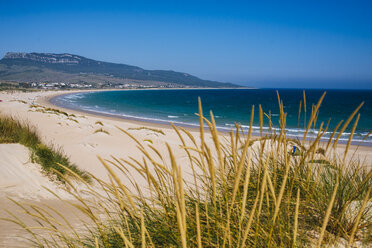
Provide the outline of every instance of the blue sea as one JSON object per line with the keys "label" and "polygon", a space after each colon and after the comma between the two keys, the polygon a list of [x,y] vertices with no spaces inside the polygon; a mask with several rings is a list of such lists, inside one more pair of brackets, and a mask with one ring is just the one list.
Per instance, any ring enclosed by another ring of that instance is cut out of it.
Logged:
{"label": "blue sea", "polygon": [[[276,89],[194,89],[168,90],[136,90],[114,91],[88,92],[68,94],[55,97],[51,101],[55,104],[63,107],[119,117],[154,122],[167,123],[172,122],[179,125],[190,126],[198,126],[198,118],[195,114],[198,110],[198,96],[202,100],[204,115],[209,118],[209,111],[213,111],[217,125],[221,131],[229,131],[236,123],[240,123],[244,128],[248,129],[251,113],[251,107],[255,104],[255,115],[253,133],[259,133],[259,127],[258,106],[261,105],[264,112],[268,114],[270,110],[274,129],[279,127],[279,110]],[[360,111],[360,119],[353,140],[353,144],[372,146],[372,137],[364,138],[372,129],[372,90],[326,90],[326,95],[321,107],[316,125],[318,128],[323,121],[325,126],[330,118],[329,128],[325,136],[329,136],[339,121],[346,120],[361,102],[365,102]],[[287,135],[295,137],[302,137],[305,128],[303,102],[302,105],[301,118],[298,122],[299,103],[304,97],[301,89],[278,89],[279,93],[284,105],[284,110],[287,114]],[[307,114],[307,121],[309,120],[312,106],[316,104],[325,90],[306,90]],[[354,122],[352,121],[340,140],[344,142],[348,140],[351,128]],[[310,139],[315,137],[317,133],[316,129],[310,132],[308,136]],[[268,119],[264,117],[264,131],[268,129]]]}

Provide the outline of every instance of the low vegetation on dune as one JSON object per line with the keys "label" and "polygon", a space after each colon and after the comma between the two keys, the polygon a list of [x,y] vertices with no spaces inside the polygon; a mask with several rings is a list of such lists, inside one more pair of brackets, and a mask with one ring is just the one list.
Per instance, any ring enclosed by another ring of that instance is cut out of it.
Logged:
{"label": "low vegetation on dune", "polygon": [[40,105],[34,104],[32,104],[28,107],[31,109],[35,111],[36,112],[46,113],[50,114],[63,115],[70,118],[76,118],[76,115],[74,114],[69,114],[65,112],[58,109],[46,107]]}
{"label": "low vegetation on dune", "polygon": [[95,129],[94,133],[101,133],[99,132],[104,133],[106,134],[109,135],[111,134],[106,130],[102,128],[100,128],[96,130]]}
{"label": "low vegetation on dune", "polygon": [[104,126],[104,124],[100,121],[96,121],[95,124],[98,125]]}
{"label": "low vegetation on dune", "polygon": [[[285,133],[286,114],[278,95],[281,116],[279,125],[282,131],[274,133],[262,133],[261,138],[254,138],[249,130],[247,134],[239,125],[227,135],[219,135],[212,112],[210,121],[203,117],[202,107],[199,101],[200,137],[195,137],[182,127],[173,127],[180,140],[179,147],[189,161],[178,160],[173,148],[166,144],[168,154],[162,154],[149,142],[141,142],[125,130],[121,130],[134,139],[143,156],[139,161],[134,158],[101,160],[111,179],[107,182],[94,178],[95,186],[87,185],[89,189],[84,192],[84,197],[73,184],[67,190],[80,203],[73,205],[89,221],[85,222],[86,230],[75,230],[67,220],[55,222],[49,209],[37,210],[23,206],[48,235],[37,235],[33,228],[28,228],[18,219],[13,220],[32,234],[33,245],[40,247],[326,247],[330,246],[339,247],[370,247],[372,240],[372,206],[371,201],[372,173],[371,168],[363,164],[352,154],[348,155],[350,139],[342,155],[335,151],[339,136],[334,129],[335,138],[327,143],[320,143],[320,139],[329,128],[321,123],[317,138],[310,141],[306,139],[307,131],[301,141],[287,138]],[[315,106],[308,120],[307,130],[311,129],[315,124],[323,96]],[[339,128],[342,133],[351,122],[354,130],[359,118],[358,109]],[[264,116],[270,120],[270,115],[265,115],[259,105],[258,117],[262,126]],[[298,152],[292,152],[293,145],[300,147]],[[138,185],[140,177],[147,185]],[[255,112],[252,106],[251,127]],[[185,172],[190,167],[191,175]]]}
{"label": "low vegetation on dune", "polygon": [[163,131],[164,130],[152,128],[146,127],[138,127],[136,128],[128,128],[128,130],[138,130],[136,131],[145,130],[150,131],[156,134],[166,135],[165,134]]}
{"label": "low vegetation on dune", "polygon": [[18,83],[13,81],[9,81],[5,80],[5,81],[0,79],[0,92],[34,92],[38,90],[34,89],[30,89],[28,85],[22,84],[21,85]]}
{"label": "low vegetation on dune", "polygon": [[68,171],[66,168],[81,176],[85,180],[90,180],[90,177],[84,172],[80,170],[73,164],[67,158],[60,150],[42,143],[35,129],[26,123],[22,123],[14,118],[5,116],[0,116],[0,143],[19,143],[29,148],[31,152],[31,157],[32,161],[40,164],[47,175],[54,176],[61,182],[65,182],[64,175],[68,175]]}

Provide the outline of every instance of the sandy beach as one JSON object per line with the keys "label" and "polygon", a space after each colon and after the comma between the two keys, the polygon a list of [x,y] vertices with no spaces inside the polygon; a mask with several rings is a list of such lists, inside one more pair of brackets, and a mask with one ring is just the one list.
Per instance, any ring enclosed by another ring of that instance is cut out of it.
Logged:
{"label": "sandy beach", "polygon": [[[46,91],[44,92],[26,92],[28,93],[16,92],[10,93],[4,92],[0,93],[0,113],[4,115],[8,115],[28,123],[32,126],[36,127],[37,131],[42,139],[43,143],[55,146],[59,148],[70,158],[71,162],[76,164],[80,168],[102,179],[107,179],[107,175],[106,171],[97,158],[97,155],[107,160],[112,156],[120,158],[127,158],[131,156],[137,158],[141,156],[136,144],[130,137],[118,129],[120,128],[126,130],[140,141],[152,140],[154,146],[159,149],[162,153],[166,154],[165,142],[169,143],[176,151],[179,144],[179,138],[176,133],[170,125],[130,120],[100,115],[96,115],[80,111],[67,109],[56,106],[48,101],[53,97],[60,94],[73,93],[79,91]],[[366,160],[367,164],[371,164],[372,151],[372,147],[361,146],[357,148],[356,146],[351,146],[351,151],[357,151],[358,157],[362,160]],[[30,108],[33,104],[59,109],[75,116],[73,118],[62,115],[38,112],[35,108]],[[199,136],[197,128],[187,128],[195,137]],[[141,129],[141,127],[151,128],[157,130],[162,130],[164,135],[149,129]],[[339,143],[338,148],[341,154],[344,149],[345,145]],[[176,153],[182,161],[182,155]],[[106,132],[96,132],[101,129]]]}
{"label": "sandy beach", "polygon": [[[0,92],[0,114],[11,116],[35,127],[44,143],[58,148],[69,157],[71,162],[75,164],[81,169],[86,171],[103,180],[108,180],[108,173],[96,156],[100,156],[104,159],[109,159],[113,157],[126,159],[130,157],[141,159],[142,155],[134,141],[127,135],[118,129],[126,130],[137,139],[142,142],[152,142],[161,154],[167,155],[166,141],[174,149],[177,160],[180,164],[187,164],[187,157],[179,148],[179,138],[170,125],[136,121],[97,115],[74,110],[60,108],[51,104],[49,100],[54,96],[73,92],[54,91],[44,92]],[[53,205],[54,198],[48,191],[43,190],[43,186],[50,188],[56,192],[60,190],[58,185],[51,182],[40,171],[39,166],[30,162],[28,150],[23,146],[15,144],[2,144],[0,148],[0,209],[11,208],[11,204],[6,197],[12,197],[16,199],[31,202],[38,202],[49,201]],[[9,223],[0,222],[0,247],[17,247],[14,243],[14,233],[21,232],[14,226],[9,228]],[[349,154],[355,153],[367,166],[371,166],[372,156],[372,147],[362,147],[351,146]],[[36,111],[31,105],[38,105],[58,109],[74,115],[74,117]],[[187,176],[191,169],[186,166],[182,167],[183,175]],[[197,129],[188,129],[196,138],[199,134]],[[345,145],[339,145],[337,149],[342,156]],[[1,210],[0,217],[4,217],[8,214]],[[152,130],[162,130],[163,134]],[[63,208],[59,207],[63,213]]]}

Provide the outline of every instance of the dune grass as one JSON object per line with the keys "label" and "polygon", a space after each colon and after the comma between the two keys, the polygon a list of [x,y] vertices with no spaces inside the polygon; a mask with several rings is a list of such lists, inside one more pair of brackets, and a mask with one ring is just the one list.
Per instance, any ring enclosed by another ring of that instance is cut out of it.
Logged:
{"label": "dune grass", "polygon": [[[371,232],[372,205],[371,201],[372,173],[371,168],[361,163],[357,157],[335,153],[337,139],[324,144],[319,141],[327,129],[322,123],[316,140],[306,140],[306,132],[302,140],[287,139],[285,130],[286,114],[278,94],[281,132],[266,134],[258,139],[252,136],[251,131],[244,133],[239,125],[227,135],[218,134],[212,112],[210,121],[204,118],[200,101],[199,102],[200,136],[196,137],[182,127],[173,127],[180,139],[179,148],[165,144],[168,154],[162,154],[149,143],[141,142],[125,130],[121,130],[134,139],[143,155],[139,161],[134,158],[120,159],[114,157],[110,160],[100,159],[112,179],[107,182],[94,178],[95,186],[84,191],[85,196],[81,195],[76,187],[70,187],[66,190],[81,203],[73,206],[91,222],[85,222],[86,230],[75,230],[67,220],[62,223],[51,222],[47,214],[51,211],[44,208],[42,216],[30,208],[26,209],[39,222],[40,228],[46,229],[49,235],[38,235],[32,228],[25,229],[33,235],[32,241],[35,246],[42,247],[223,247],[326,247],[330,245],[337,247],[370,247],[372,241]],[[322,97],[308,118],[307,130],[315,124]],[[180,163],[174,149],[181,149],[189,161]],[[294,157],[290,151],[293,144],[301,145],[301,153]],[[262,128],[263,115],[269,118],[259,106],[258,114]],[[357,123],[357,110],[349,119]],[[143,178],[147,185],[138,185],[139,178]],[[253,105],[250,127],[255,114]],[[25,228],[19,219],[12,220]],[[209,127],[209,132],[204,131],[204,126]],[[61,227],[70,227],[68,232]],[[348,145],[343,153],[348,153]]]}
{"label": "dune grass", "polygon": [[37,112],[48,113],[50,114],[63,115],[70,118],[76,118],[76,115],[74,114],[69,114],[64,111],[58,109],[46,107],[36,104],[32,104],[28,107],[35,110]]}
{"label": "dune grass", "polygon": [[142,130],[146,130],[154,132],[156,134],[166,135],[165,134],[163,131],[164,130],[158,129],[147,127],[138,127],[136,128],[128,128],[128,130],[138,130],[136,131]]}
{"label": "dune grass", "polygon": [[11,100],[11,102],[17,102],[25,104],[27,104],[27,102],[23,100]]}
{"label": "dune grass", "polygon": [[102,128],[100,128],[96,130],[95,129],[94,133],[100,133],[98,132],[104,133],[108,135],[110,135],[110,133],[106,130]]}
{"label": "dune grass", "polygon": [[96,121],[95,124],[98,125],[104,126],[104,124],[100,121]]}
{"label": "dune grass", "polygon": [[71,163],[66,156],[62,154],[60,150],[53,147],[44,145],[41,141],[35,129],[26,123],[22,123],[14,118],[0,115],[0,143],[19,143],[29,148],[31,152],[31,157],[32,161],[40,164],[45,172],[49,175],[54,175],[60,182],[65,182],[63,175],[68,175],[68,170],[58,165],[60,164],[71,170],[75,173],[79,175],[85,180],[90,180],[90,177],[84,172],[78,169],[75,165]]}

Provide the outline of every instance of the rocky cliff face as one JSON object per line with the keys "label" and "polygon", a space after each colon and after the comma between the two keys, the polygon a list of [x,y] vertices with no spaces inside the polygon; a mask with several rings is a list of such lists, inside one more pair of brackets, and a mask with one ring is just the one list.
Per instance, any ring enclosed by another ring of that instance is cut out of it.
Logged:
{"label": "rocky cliff face", "polygon": [[4,59],[25,59],[44,63],[59,64],[79,64],[80,60],[82,59],[78,56],[65,53],[66,54],[60,54],[40,53],[22,53],[8,52],[4,57]]}

